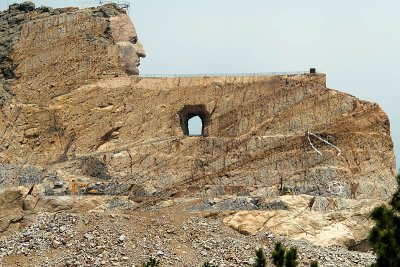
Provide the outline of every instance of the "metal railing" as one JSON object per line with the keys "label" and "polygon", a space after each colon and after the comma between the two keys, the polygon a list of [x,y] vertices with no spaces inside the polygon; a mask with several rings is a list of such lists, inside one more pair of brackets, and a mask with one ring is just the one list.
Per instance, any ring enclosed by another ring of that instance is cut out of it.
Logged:
{"label": "metal railing", "polygon": [[250,77],[267,76],[288,75],[303,75],[310,74],[310,72],[308,71],[296,71],[294,72],[274,72],[252,73],[213,73],[191,74],[139,74],[139,77],[146,78],[177,78],[198,77]]}
{"label": "metal railing", "polygon": [[102,5],[109,3],[111,3],[115,4],[120,8],[127,10],[128,10],[130,6],[130,2],[126,1],[112,0],[99,0],[99,4]]}

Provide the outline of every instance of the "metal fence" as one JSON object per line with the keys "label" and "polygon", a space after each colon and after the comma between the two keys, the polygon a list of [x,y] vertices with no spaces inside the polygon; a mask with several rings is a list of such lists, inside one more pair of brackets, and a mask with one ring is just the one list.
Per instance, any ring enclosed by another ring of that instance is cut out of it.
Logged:
{"label": "metal fence", "polygon": [[253,73],[214,73],[192,74],[140,74],[139,77],[148,78],[176,78],[197,77],[250,77],[267,76],[288,75],[303,75],[310,74],[310,72],[308,71],[296,71],[294,72],[275,72]]}
{"label": "metal fence", "polygon": [[99,0],[99,4],[102,5],[109,3],[112,3],[117,5],[118,7],[128,10],[130,6],[130,2],[129,1],[113,0]]}

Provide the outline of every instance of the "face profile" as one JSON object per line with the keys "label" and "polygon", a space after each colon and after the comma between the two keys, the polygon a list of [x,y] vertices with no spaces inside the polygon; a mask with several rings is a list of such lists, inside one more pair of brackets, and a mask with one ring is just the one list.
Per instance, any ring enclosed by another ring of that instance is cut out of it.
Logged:
{"label": "face profile", "polygon": [[[72,9],[60,11],[56,14],[50,12],[32,11],[29,15],[32,19],[19,22],[20,30],[9,36],[16,42],[12,44],[12,52],[9,57],[13,64],[13,72],[6,75],[16,77],[13,87],[13,91],[22,101],[29,101],[33,97],[38,101],[47,101],[52,98],[70,91],[78,87],[84,81],[92,81],[112,76],[125,75],[139,75],[140,58],[146,55],[144,50],[138,39],[136,31],[130,18],[124,11],[113,6],[103,7],[104,8],[86,9]],[[46,88],[45,94],[35,88]],[[99,10],[107,10],[107,15]]]}
{"label": "face profile", "polygon": [[110,25],[113,38],[117,46],[120,60],[125,70],[128,75],[138,75],[139,73],[140,58],[146,56],[145,50],[142,45],[138,40],[136,31],[132,22],[127,14],[120,14],[110,18]]}

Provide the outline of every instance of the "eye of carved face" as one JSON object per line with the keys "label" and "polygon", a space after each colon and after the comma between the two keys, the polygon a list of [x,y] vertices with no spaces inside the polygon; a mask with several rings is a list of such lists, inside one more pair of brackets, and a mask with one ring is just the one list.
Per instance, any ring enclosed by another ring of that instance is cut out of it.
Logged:
{"label": "eye of carved face", "polygon": [[138,40],[137,36],[131,36],[130,38],[129,36],[129,40],[132,44],[136,44]]}

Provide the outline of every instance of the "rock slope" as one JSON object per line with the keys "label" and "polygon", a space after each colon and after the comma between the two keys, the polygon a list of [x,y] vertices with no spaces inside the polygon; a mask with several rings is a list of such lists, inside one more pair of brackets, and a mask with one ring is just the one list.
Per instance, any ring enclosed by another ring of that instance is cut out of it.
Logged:
{"label": "rock slope", "polygon": [[205,261],[210,261],[221,266],[253,266],[255,251],[258,247],[263,247],[267,254],[271,254],[275,240],[283,240],[287,246],[296,246],[299,250],[301,266],[309,266],[309,261],[318,260],[321,266],[341,266],[345,267],[360,266],[369,266],[375,260],[374,256],[368,253],[352,252],[340,247],[319,248],[306,242],[292,241],[286,238],[282,239],[268,232],[261,232],[253,236],[244,236],[233,230],[224,226],[220,218],[204,217],[198,214],[188,214],[185,210],[185,205],[171,208],[141,212],[127,212],[120,214],[115,210],[102,214],[97,213],[93,214],[41,213],[35,223],[31,225],[12,237],[0,242],[0,262],[5,266],[44,266],[140,266],[150,255],[159,258],[162,266],[201,266]]}

